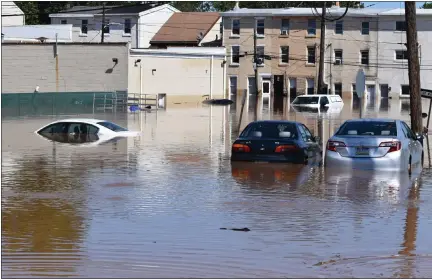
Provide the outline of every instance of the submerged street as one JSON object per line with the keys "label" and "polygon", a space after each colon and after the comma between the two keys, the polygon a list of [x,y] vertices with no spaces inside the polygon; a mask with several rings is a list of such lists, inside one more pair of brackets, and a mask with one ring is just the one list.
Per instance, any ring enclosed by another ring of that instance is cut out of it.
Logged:
{"label": "submerged street", "polygon": [[[110,120],[131,130],[142,130],[142,136],[129,138],[95,147],[75,147],[47,141],[32,132],[54,120],[73,116],[4,117],[2,143],[2,260],[4,277],[158,277],[372,277],[432,277],[432,241],[430,237],[432,204],[432,175],[429,140],[425,140],[425,165],[421,174],[353,172],[298,165],[230,162],[231,145],[237,136],[241,100],[229,106],[170,106],[165,110],[136,113],[112,113],[78,116]],[[322,114],[293,110],[285,100],[275,107],[272,100],[261,105],[258,119],[284,119],[302,122],[325,143],[344,120],[359,117],[358,105],[346,101],[341,112]],[[409,126],[409,102],[383,99],[378,103],[374,102],[366,104],[364,117],[402,118]],[[246,104],[241,129],[254,120],[253,97]],[[251,231],[220,230],[220,228],[246,228]],[[427,112],[428,102],[424,101],[422,110]]]}

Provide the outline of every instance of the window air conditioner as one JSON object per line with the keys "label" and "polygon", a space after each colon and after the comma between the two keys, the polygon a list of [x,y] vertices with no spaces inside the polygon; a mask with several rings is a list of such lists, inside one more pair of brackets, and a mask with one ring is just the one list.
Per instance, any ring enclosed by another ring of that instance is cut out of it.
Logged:
{"label": "window air conditioner", "polygon": [[335,65],[341,65],[342,63],[341,59],[335,59]]}
{"label": "window air conditioner", "polygon": [[281,30],[281,35],[288,35],[288,30]]}

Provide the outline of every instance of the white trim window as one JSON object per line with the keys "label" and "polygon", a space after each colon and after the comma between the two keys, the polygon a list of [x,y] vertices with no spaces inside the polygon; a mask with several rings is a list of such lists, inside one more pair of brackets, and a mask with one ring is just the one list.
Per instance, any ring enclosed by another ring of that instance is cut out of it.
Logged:
{"label": "white trim window", "polygon": [[231,95],[237,95],[237,88],[238,80],[237,76],[230,76],[229,78],[230,94]]}
{"label": "white trim window", "polygon": [[123,31],[125,35],[130,35],[131,33],[131,20],[130,18],[126,18],[125,20],[124,18],[124,29]]}
{"label": "white trim window", "polygon": [[257,64],[257,66],[262,67],[266,66],[265,65],[265,47],[264,45],[260,45],[256,47],[257,58],[261,58],[262,60],[262,64]]}
{"label": "white trim window", "polygon": [[408,60],[408,55],[407,50],[395,50],[395,59],[398,60]]}
{"label": "white trim window", "polygon": [[315,36],[316,34],[316,20],[314,19],[308,19],[308,27],[307,31],[309,36]]}
{"label": "white trim window", "polygon": [[343,63],[343,50],[341,49],[335,49],[334,52],[335,61],[335,65],[342,65]]}
{"label": "white trim window", "polygon": [[105,35],[109,35],[110,33],[110,21],[106,19],[105,22],[104,29],[104,33]]}
{"label": "white trim window", "polygon": [[370,31],[370,23],[367,21],[363,22],[362,23],[361,34],[364,35],[369,35]]}
{"label": "white trim window", "polygon": [[81,21],[81,35],[87,35],[88,33],[88,20],[86,19],[82,20]]}
{"label": "white trim window", "polygon": [[369,65],[369,50],[361,50],[360,53],[360,60],[362,61],[360,61],[362,65]]}
{"label": "white trim window", "polygon": [[280,47],[280,51],[281,57],[280,64],[288,64],[289,62],[289,46],[282,46]]}
{"label": "white trim window", "polygon": [[231,35],[235,36],[239,36],[240,34],[240,19],[233,19],[232,18]]}
{"label": "white trim window", "polygon": [[343,20],[338,20],[337,22],[336,20],[335,27],[335,34],[343,34],[344,29]]}
{"label": "white trim window", "polygon": [[236,45],[232,45],[234,46],[231,46],[231,64],[238,65],[240,62],[240,46]]}
{"label": "white trim window", "polygon": [[314,65],[316,62],[316,53],[315,46],[307,46],[307,64]]}
{"label": "white trim window", "polygon": [[279,34],[284,35],[289,35],[290,25],[290,19],[282,19],[281,22],[281,28],[280,32],[282,32]]}
{"label": "white trim window", "polygon": [[262,37],[265,35],[265,19],[256,19],[256,35]]}

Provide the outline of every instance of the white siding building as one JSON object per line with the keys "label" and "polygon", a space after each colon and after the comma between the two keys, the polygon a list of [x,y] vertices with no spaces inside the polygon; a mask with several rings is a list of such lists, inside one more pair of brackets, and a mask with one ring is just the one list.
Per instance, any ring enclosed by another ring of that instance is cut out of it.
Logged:
{"label": "white siding building", "polygon": [[[107,26],[105,29],[104,42],[129,42],[133,48],[148,48],[152,37],[157,33],[162,26],[171,16],[175,12],[179,11],[170,5],[166,4],[161,6],[153,7],[146,5],[138,5],[126,7],[106,7],[105,12],[105,23]],[[73,42],[101,42],[102,31],[102,19],[103,11],[102,7],[77,6],[63,12],[55,14],[50,14],[51,24],[73,24]]]}
{"label": "white siding building", "polygon": [[[380,13],[379,24],[378,74],[379,92],[381,97],[404,98],[409,98],[409,94],[408,61],[406,55],[406,33],[404,28],[405,20],[404,9],[394,9],[392,10]],[[421,83],[421,88],[432,89],[432,53],[429,49],[432,42],[432,10],[424,9],[417,9],[417,32],[419,48]]]}
{"label": "white siding building", "polygon": [[2,4],[2,12],[1,10],[2,17],[1,15],[2,26],[21,26],[25,24],[25,15],[24,13],[14,2],[10,1],[2,1],[1,6]]}

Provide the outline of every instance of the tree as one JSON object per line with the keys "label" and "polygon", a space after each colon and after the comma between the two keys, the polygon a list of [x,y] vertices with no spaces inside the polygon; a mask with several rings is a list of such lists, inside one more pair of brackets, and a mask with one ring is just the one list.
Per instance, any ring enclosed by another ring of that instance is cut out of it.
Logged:
{"label": "tree", "polygon": [[425,2],[421,8],[424,9],[432,9],[432,2]]}

